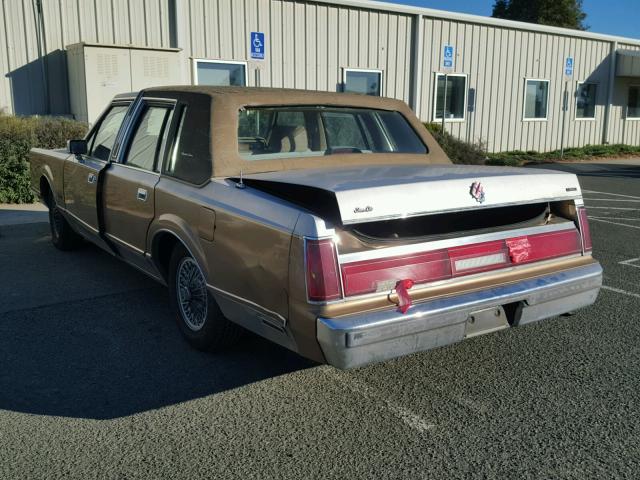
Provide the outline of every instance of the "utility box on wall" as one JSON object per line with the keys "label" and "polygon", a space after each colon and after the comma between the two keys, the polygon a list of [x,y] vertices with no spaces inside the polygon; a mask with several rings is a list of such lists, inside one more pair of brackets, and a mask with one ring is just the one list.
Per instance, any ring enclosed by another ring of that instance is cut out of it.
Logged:
{"label": "utility box on wall", "polygon": [[71,112],[76,120],[93,123],[115,95],[161,85],[175,85],[180,83],[180,70],[179,49],[161,49],[140,47],[104,45],[85,43],[77,43],[66,47]]}

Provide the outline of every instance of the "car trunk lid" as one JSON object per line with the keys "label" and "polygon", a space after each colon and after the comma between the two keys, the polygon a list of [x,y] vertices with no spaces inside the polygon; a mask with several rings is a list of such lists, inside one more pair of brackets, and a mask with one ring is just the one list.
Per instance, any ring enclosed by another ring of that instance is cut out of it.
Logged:
{"label": "car trunk lid", "polygon": [[292,196],[299,197],[299,191],[304,189],[324,195],[329,194],[334,197],[341,224],[346,225],[473,209],[485,209],[507,205],[515,205],[580,198],[581,192],[576,175],[548,170],[502,167],[393,165],[384,167],[374,166],[305,170],[291,170],[250,175],[244,178],[246,182],[259,188],[265,187],[277,195],[277,190],[298,189]]}

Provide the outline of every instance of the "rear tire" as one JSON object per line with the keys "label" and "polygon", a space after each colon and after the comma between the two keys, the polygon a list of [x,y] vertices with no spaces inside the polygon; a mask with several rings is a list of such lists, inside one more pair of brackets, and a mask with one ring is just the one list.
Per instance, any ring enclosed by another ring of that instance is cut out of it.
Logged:
{"label": "rear tire", "polygon": [[55,247],[63,251],[69,251],[78,248],[82,242],[82,237],[74,231],[68,222],[64,217],[57,205],[55,199],[50,193],[47,202],[49,209],[49,219],[52,242]]}
{"label": "rear tire", "polygon": [[214,352],[223,350],[235,344],[241,336],[243,331],[239,326],[226,319],[215,300],[208,291],[205,277],[196,261],[183,246],[179,245],[174,250],[171,257],[169,268],[168,282],[170,297],[170,303],[180,331],[191,346],[198,350]]}

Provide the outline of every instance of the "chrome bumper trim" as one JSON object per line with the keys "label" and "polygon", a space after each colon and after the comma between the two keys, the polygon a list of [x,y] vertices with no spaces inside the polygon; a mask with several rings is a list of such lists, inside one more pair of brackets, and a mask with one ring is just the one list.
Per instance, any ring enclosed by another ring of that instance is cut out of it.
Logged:
{"label": "chrome bumper trim", "polygon": [[394,309],[351,315],[335,318],[317,318],[317,337],[328,363],[339,368],[346,369],[365,365],[454,343],[465,338],[467,321],[474,312],[513,303],[519,303],[514,325],[520,325],[565,313],[594,303],[602,283],[602,269],[598,262],[585,266],[566,270],[543,276],[455,296],[445,297],[414,304],[405,315]]}

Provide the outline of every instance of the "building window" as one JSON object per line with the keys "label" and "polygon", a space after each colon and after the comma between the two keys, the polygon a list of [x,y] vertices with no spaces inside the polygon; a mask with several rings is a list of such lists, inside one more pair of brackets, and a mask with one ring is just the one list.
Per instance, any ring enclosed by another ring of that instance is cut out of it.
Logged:
{"label": "building window", "polygon": [[524,117],[525,120],[546,120],[547,118],[549,87],[549,80],[527,79],[526,82],[525,94]]}
{"label": "building window", "polygon": [[596,101],[597,85],[593,83],[579,83],[576,95],[576,119],[595,119],[595,109]]}
{"label": "building window", "polygon": [[247,67],[246,62],[220,61],[198,59],[194,59],[193,75],[194,79],[194,84],[199,85],[222,86],[246,86],[246,73]]}
{"label": "building window", "polygon": [[382,71],[378,70],[344,69],[343,78],[343,91],[345,92],[358,93],[375,96],[382,96]]}
{"label": "building window", "polygon": [[[434,121],[442,120],[443,116],[443,105],[445,121],[462,121],[465,119],[467,90],[466,85],[467,77],[463,74],[448,74],[446,75],[438,73],[436,79]],[[445,83],[446,85],[446,96],[445,93]]]}
{"label": "building window", "polygon": [[630,86],[629,89],[627,108],[627,112],[626,119],[640,119],[640,85]]}

